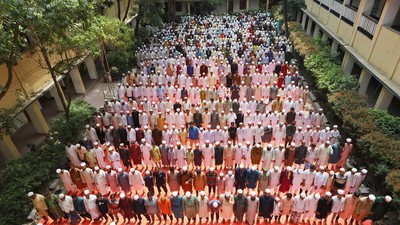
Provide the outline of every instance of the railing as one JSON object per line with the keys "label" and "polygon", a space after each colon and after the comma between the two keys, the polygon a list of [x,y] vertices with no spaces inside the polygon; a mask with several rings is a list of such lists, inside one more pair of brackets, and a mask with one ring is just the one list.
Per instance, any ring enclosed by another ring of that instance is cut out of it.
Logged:
{"label": "railing", "polygon": [[363,33],[368,37],[371,39],[372,39],[375,33],[377,25],[377,21],[365,15],[362,15],[361,18],[360,23],[358,29],[359,31]]}
{"label": "railing", "polygon": [[349,24],[349,25],[353,26],[357,13],[357,11],[347,5],[345,5],[343,14],[342,15],[342,20]]}
{"label": "railing", "polygon": [[326,9],[329,10],[332,4],[332,0],[322,0],[321,2],[321,6]]}
{"label": "railing", "polygon": [[338,15],[339,17],[342,12],[343,3],[336,0],[333,0],[333,5],[332,3],[331,12],[332,10],[337,13],[337,17]]}

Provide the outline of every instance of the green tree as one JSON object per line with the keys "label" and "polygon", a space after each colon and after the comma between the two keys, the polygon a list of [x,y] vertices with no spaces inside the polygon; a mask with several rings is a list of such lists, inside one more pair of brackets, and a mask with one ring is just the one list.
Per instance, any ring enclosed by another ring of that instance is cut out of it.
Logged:
{"label": "green tree", "polygon": [[301,9],[306,7],[305,2],[304,0],[284,0],[279,3],[279,4],[277,8],[276,13],[278,16],[278,18],[282,17],[283,14],[285,30],[286,37],[290,36],[289,35],[288,28],[288,22],[296,19],[297,14]]}
{"label": "green tree", "polygon": [[222,4],[222,0],[203,0],[205,1],[201,1],[200,6],[200,12],[202,15],[206,15],[211,13],[213,11],[219,6]]}
{"label": "green tree", "polygon": [[162,0],[137,0],[135,6],[132,11],[132,14],[137,14],[136,21],[135,32],[135,36],[139,36],[139,27],[142,26],[148,25],[155,26],[163,26],[162,17],[164,13],[164,1]]}

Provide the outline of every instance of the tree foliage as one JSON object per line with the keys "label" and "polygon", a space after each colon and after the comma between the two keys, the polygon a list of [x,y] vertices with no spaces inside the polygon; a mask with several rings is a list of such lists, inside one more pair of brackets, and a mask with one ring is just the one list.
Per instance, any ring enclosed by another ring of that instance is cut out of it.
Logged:
{"label": "tree foliage", "polygon": [[201,1],[200,6],[200,13],[201,15],[205,15],[209,14],[215,10],[218,6],[222,5],[222,0],[203,0],[205,1]]}
{"label": "tree foliage", "polygon": [[137,14],[136,20],[135,35],[138,36],[140,26],[147,26],[145,25],[155,26],[159,27],[163,25],[162,17],[164,13],[164,1],[162,0],[138,0],[134,2],[136,3],[136,4],[132,11],[132,14]]}

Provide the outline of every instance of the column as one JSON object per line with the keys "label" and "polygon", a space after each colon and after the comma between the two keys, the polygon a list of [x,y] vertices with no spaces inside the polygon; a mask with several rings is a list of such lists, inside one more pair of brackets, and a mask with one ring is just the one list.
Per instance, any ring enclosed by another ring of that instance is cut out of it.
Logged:
{"label": "column", "polygon": [[20,157],[21,155],[9,135],[8,135],[2,134],[4,135],[0,135],[0,150],[4,157],[8,159],[15,159]]}
{"label": "column", "polygon": [[371,76],[367,70],[364,67],[359,78],[359,83],[360,87],[358,92],[362,95],[365,95],[370,81],[371,80]]}
{"label": "column", "polygon": [[303,13],[302,26],[304,30],[306,29],[305,24],[306,26],[307,15],[304,11]]}
{"label": "column", "polygon": [[44,134],[48,133],[49,129],[49,128],[46,121],[43,116],[40,105],[38,101],[39,100],[34,100],[31,105],[28,106],[25,110],[27,113],[30,119],[30,121],[33,125],[35,129],[36,132],[40,134]]}
{"label": "column", "polygon": [[316,24],[313,36],[314,38],[318,38],[319,37],[320,27],[318,24]]}
{"label": "column", "polygon": [[301,20],[301,15],[302,17],[301,12],[302,11],[298,11],[297,13],[296,20],[299,24]]}
{"label": "column", "polygon": [[247,0],[246,3],[246,11],[250,10],[249,9],[249,0]]}
{"label": "column", "polygon": [[333,40],[331,50],[332,53],[337,53],[337,50],[339,45],[337,41],[335,40]]}
{"label": "column", "polygon": [[190,3],[188,0],[187,5],[187,14],[190,15],[191,14],[190,9]]}
{"label": "column", "polygon": [[53,97],[56,103],[58,111],[64,111],[64,107],[63,106],[62,101],[66,102],[66,100],[63,91],[62,93],[62,97],[61,99],[57,91],[56,86],[55,86],[51,88],[50,91],[51,96]]}
{"label": "column", "polygon": [[90,79],[97,79],[98,77],[97,69],[96,68],[93,57],[91,56],[93,55],[89,55],[89,56],[85,58],[84,62],[89,74]]}
{"label": "column", "polygon": [[328,39],[328,33],[327,32],[323,32],[322,39],[322,41],[326,42]]}
{"label": "column", "polygon": [[73,84],[77,94],[81,94],[85,93],[85,87],[82,80],[80,73],[77,67],[76,67],[70,71],[71,81],[72,79]]}
{"label": "column", "polygon": [[307,35],[312,36],[311,31],[312,26],[313,22],[311,18],[309,18],[309,21],[307,26],[307,30],[306,31]]}
{"label": "column", "polygon": [[342,68],[345,73],[350,74],[351,74],[353,67],[355,62],[352,56],[347,52],[346,51],[342,64]]}
{"label": "column", "polygon": [[383,86],[378,98],[375,104],[374,108],[377,109],[383,110],[387,110],[393,98],[393,94],[384,86]]}

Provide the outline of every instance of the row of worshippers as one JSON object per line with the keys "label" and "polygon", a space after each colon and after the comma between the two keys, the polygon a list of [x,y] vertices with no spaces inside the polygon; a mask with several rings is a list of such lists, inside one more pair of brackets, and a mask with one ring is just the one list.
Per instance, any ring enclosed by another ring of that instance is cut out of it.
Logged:
{"label": "row of worshippers", "polygon": [[[166,194],[155,196],[153,192],[147,192],[146,199],[137,194],[131,196],[123,191],[119,195],[111,194],[108,198],[100,193],[96,195],[91,194],[89,190],[85,190],[82,198],[75,194],[71,196],[63,194],[47,194],[51,197],[45,197],[39,194],[30,192],[28,196],[46,223],[50,214],[53,221],[61,223],[65,217],[74,225],[84,218],[83,222],[92,220],[96,221],[103,220],[104,225],[109,219],[118,222],[121,216],[125,224],[129,224],[133,218],[135,222],[141,222],[143,218],[154,224],[155,219],[173,222],[174,218],[178,223],[186,217],[189,225],[192,220],[196,224],[197,216],[201,224],[205,218],[206,222],[221,222],[230,224],[232,219],[236,222],[251,224],[256,224],[261,219],[267,223],[281,223],[281,219],[284,218],[284,223],[327,222],[329,215],[332,224],[341,220],[346,224],[355,221],[357,225],[367,218],[377,221],[381,220],[390,208],[392,199],[390,196],[377,196],[371,194],[367,196],[361,196],[358,192],[346,195],[340,188],[335,196],[330,192],[324,192],[323,197],[318,193],[310,194],[302,193],[293,195],[289,193],[281,197],[272,195],[271,190],[267,188],[259,195],[254,191],[247,192],[249,196],[245,195],[242,189],[238,189],[235,196],[229,190],[213,197],[207,196],[205,191],[200,191],[197,197],[188,190],[184,196],[180,196],[178,191],[174,191],[170,197]],[[45,201],[49,198],[53,200],[51,204]],[[54,211],[59,212],[54,215]]]}

